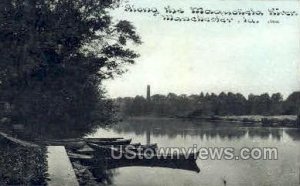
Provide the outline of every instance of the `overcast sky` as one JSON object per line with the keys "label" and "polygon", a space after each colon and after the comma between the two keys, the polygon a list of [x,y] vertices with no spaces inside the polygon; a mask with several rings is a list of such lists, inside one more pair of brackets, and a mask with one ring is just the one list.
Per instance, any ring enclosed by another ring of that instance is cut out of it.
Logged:
{"label": "overcast sky", "polygon": [[[195,23],[177,23],[164,21],[158,16],[153,16],[145,14],[133,14],[124,12],[124,6],[112,13],[116,19],[125,19],[131,21],[135,26],[144,43],[136,49],[141,56],[134,65],[128,67],[128,72],[117,78],[104,82],[110,98],[141,95],[145,96],[147,83],[151,85],[152,94],[166,94],[170,92],[178,94],[198,94],[202,91],[219,93],[223,91],[240,92],[246,95],[250,93],[259,94],[266,92],[272,93],[279,92],[286,96],[294,91],[300,90],[300,25],[299,17],[287,19],[280,18],[281,24],[265,24],[270,17],[260,18],[263,24],[237,24]],[[137,7],[157,7],[161,10],[168,5],[179,8],[183,6],[187,9],[193,5],[206,8],[221,9],[251,8],[264,10],[268,8],[277,7],[288,10],[300,10],[299,1],[270,1],[266,2],[258,1],[209,1],[183,0],[130,0],[128,4],[133,4]]]}

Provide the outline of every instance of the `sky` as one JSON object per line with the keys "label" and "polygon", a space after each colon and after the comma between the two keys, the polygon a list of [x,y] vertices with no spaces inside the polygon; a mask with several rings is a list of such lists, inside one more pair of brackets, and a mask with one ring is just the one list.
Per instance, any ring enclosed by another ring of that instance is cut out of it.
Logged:
{"label": "sky", "polygon": [[164,15],[164,6],[170,6],[174,8],[183,8],[187,11],[184,15],[189,16],[189,7],[194,6],[212,9],[233,10],[239,8],[252,8],[256,10],[265,10],[278,7],[285,10],[300,10],[299,1],[211,1],[189,0],[127,0],[124,5],[110,14],[117,20],[129,20],[136,28],[143,42],[141,46],[132,46],[141,56],[136,60],[136,64],[127,66],[128,72],[111,80],[104,81],[107,91],[107,96],[112,98],[121,97],[133,97],[137,95],[145,96],[147,84],[151,85],[151,94],[167,94],[171,92],[178,94],[198,94],[202,92],[218,93],[223,92],[240,92],[246,96],[251,93],[257,94],[281,92],[285,97],[294,91],[300,91],[300,25],[299,16],[293,17],[275,17],[281,22],[278,24],[270,24],[266,22],[272,18],[270,16],[256,17],[262,23],[256,24],[239,24],[235,23],[229,24],[181,22],[171,22],[163,21],[160,15],[154,16],[149,13],[132,13],[124,11],[126,4],[133,5],[137,7],[155,7]]}

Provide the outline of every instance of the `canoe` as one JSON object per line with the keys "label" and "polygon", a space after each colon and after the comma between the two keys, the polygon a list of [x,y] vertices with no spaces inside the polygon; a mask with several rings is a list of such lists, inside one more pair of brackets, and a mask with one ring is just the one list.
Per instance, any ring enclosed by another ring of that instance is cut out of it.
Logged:
{"label": "canoe", "polygon": [[89,146],[95,150],[93,154],[99,158],[111,157],[112,153],[116,154],[114,155],[118,155],[124,152],[121,149],[113,147],[114,146],[106,146],[100,145],[93,143],[89,143]]}
{"label": "canoe", "polygon": [[170,159],[142,159],[136,158],[131,160],[125,159],[106,159],[106,165],[107,169],[112,169],[124,167],[140,166],[145,167],[156,167],[165,168],[178,169],[182,170],[191,171],[199,173],[200,169],[195,161],[188,159],[178,159],[174,160]]}
{"label": "canoe", "polygon": [[137,147],[141,146],[141,143],[132,143],[128,145],[123,145],[119,147],[123,147],[130,146]]}
{"label": "canoe", "polygon": [[55,145],[66,146],[66,148],[77,149],[82,148],[89,143],[93,143],[101,145],[113,145],[111,146],[118,145],[126,145],[130,144],[132,139],[126,139],[112,140],[111,138],[107,141],[104,140],[109,138],[96,138],[84,139],[74,138],[72,139],[55,139],[45,140],[41,140],[37,141],[41,144],[48,145]]}
{"label": "canoe", "polygon": [[86,140],[87,143],[92,143],[100,145],[105,145],[103,146],[108,145],[114,146],[123,145],[129,145],[131,143],[132,139],[122,139],[114,141],[102,141],[95,139],[97,140],[91,139],[90,140]]}
{"label": "canoe", "polygon": [[86,154],[90,154],[96,151],[88,145],[86,145],[81,148],[76,150],[76,152]]}
{"label": "canoe", "polygon": [[78,149],[83,148],[86,144],[86,142],[82,141],[65,142],[63,142],[65,141],[45,141],[41,142],[43,145],[47,145],[47,146],[51,145],[52,146],[64,146],[68,149]]}
{"label": "canoe", "polygon": [[145,149],[157,149],[158,147],[156,143],[152,144],[146,145],[142,145],[138,148]]}
{"label": "canoe", "polygon": [[152,151],[154,153],[150,153],[151,151],[148,154],[148,151],[136,151],[138,152],[130,151],[122,151],[122,154],[123,152],[122,158],[126,159],[133,159],[137,158],[142,159],[163,160],[191,160],[195,161],[199,155],[199,150],[198,152],[184,153],[177,153],[161,154],[157,154],[156,151]]}
{"label": "canoe", "polygon": [[97,140],[98,141],[112,141],[121,140],[125,138],[119,137],[115,137],[113,138],[83,138],[83,140],[87,141],[87,142],[91,140],[93,141]]}
{"label": "canoe", "polygon": [[[197,153],[189,153],[187,158],[172,159],[170,155],[165,155],[164,158],[159,158],[159,156],[155,155],[150,158],[141,158],[138,156],[133,157],[135,158],[130,158],[130,159],[125,156],[124,155],[119,157],[115,152],[115,154],[119,158],[113,158],[109,156],[109,155],[105,157],[105,161],[102,160],[98,161],[94,161],[93,164],[88,164],[92,167],[97,169],[98,165],[96,164],[101,163],[102,167],[104,162],[106,168],[109,169],[113,169],[123,167],[139,166],[148,167],[157,167],[168,168],[185,170],[197,172],[197,173],[201,171],[200,170],[195,159],[193,159],[193,158],[198,156],[199,152],[195,152]],[[111,147],[103,146],[102,146],[103,150],[111,149],[109,148]],[[95,156],[95,160],[100,159],[96,154]]]}
{"label": "canoe", "polygon": [[147,152],[151,153],[152,152],[156,153],[157,149],[158,148],[156,142],[155,144],[145,145],[137,145],[131,144],[123,146],[114,146],[117,148],[123,151],[124,152],[128,151],[135,152]]}
{"label": "canoe", "polygon": [[[178,153],[160,154],[156,154],[156,152],[157,144],[152,144],[152,148],[156,148],[151,152],[155,152],[152,154],[150,153],[151,151],[149,153],[145,153],[146,151],[142,149],[143,150],[137,150],[137,148],[133,147],[128,149],[124,149],[112,146],[108,146],[91,143],[88,144],[97,152],[99,152],[102,154],[106,154],[104,155],[110,158],[113,152],[115,156],[116,155],[122,154],[122,158],[133,157],[138,157],[141,159],[151,159],[156,160],[160,159],[173,160],[184,160],[182,159],[189,160],[196,160],[199,155],[199,151],[195,152],[185,153]],[[147,147],[150,148],[150,147],[151,146]],[[152,155],[151,157],[149,156]]]}
{"label": "canoe", "polygon": [[39,142],[43,142],[47,141],[54,142],[81,142],[85,141],[86,142],[93,141],[91,142],[100,141],[98,142],[105,141],[115,141],[125,139],[120,137],[121,138],[74,138],[58,139],[37,139],[34,141]]}
{"label": "canoe", "polygon": [[143,145],[138,144],[140,143],[134,144],[125,145],[115,146],[111,146],[101,145],[93,143],[89,143],[89,144],[94,150],[102,152],[106,152],[107,155],[110,155],[112,151],[113,152],[118,154],[123,153],[123,154],[128,153],[137,153],[139,152],[143,153],[148,151],[145,151],[151,149],[153,151],[149,151],[149,153],[153,152],[156,153],[157,148],[157,144]]}
{"label": "canoe", "polygon": [[161,159],[165,159],[180,160],[184,160],[182,159],[189,160],[195,160],[197,159],[199,155],[199,151],[195,152],[185,153],[177,153],[161,154],[157,154],[157,156],[153,158]]}
{"label": "canoe", "polygon": [[74,153],[69,152],[67,153],[69,158],[71,159],[69,160],[76,161],[89,162],[93,162],[94,158],[94,156],[92,155],[86,155]]}

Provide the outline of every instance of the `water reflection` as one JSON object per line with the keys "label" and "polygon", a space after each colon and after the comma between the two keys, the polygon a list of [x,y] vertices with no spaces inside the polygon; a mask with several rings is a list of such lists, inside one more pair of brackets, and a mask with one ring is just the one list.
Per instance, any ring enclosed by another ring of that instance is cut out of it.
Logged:
{"label": "water reflection", "polygon": [[[169,169],[155,168],[149,169],[135,166],[119,168],[115,169],[118,174],[114,175],[114,185],[121,185],[189,185],[193,186],[200,185],[223,185],[223,179],[227,180],[228,185],[295,185],[299,183],[300,152],[300,130],[287,128],[262,128],[255,126],[246,126],[242,124],[236,123],[185,121],[173,119],[148,119],[143,118],[139,119],[132,119],[124,121],[108,130],[100,129],[89,137],[104,137],[109,136],[118,137],[133,138],[134,142],[151,143],[158,143],[158,147],[191,147],[194,143],[201,147],[233,147],[238,150],[244,147],[277,147],[279,154],[279,160],[271,160],[267,161],[261,160],[249,160],[245,161],[225,160],[197,160],[197,164],[201,171],[199,174],[194,174],[189,171],[182,171]],[[147,178],[139,181],[133,181],[143,176],[147,175]]]}
{"label": "water reflection", "polygon": [[[174,185],[182,185],[186,184],[191,185],[207,184],[216,185],[216,180],[226,176],[229,181],[232,185],[240,185],[243,183],[252,183],[252,185],[259,185],[263,184],[270,185],[289,183],[298,183],[299,179],[300,153],[299,145],[300,137],[300,129],[262,128],[235,123],[211,122],[189,121],[185,121],[173,119],[130,119],[113,126],[109,130],[96,129],[96,126],[86,126],[82,128],[71,126],[49,126],[42,128],[35,128],[33,125],[30,131],[46,138],[75,138],[82,137],[87,135],[91,137],[118,137],[133,138],[134,142],[149,143],[153,142],[158,143],[158,147],[174,145],[185,147],[195,144],[199,144],[209,146],[232,146],[236,147],[257,145],[277,147],[280,151],[280,160],[271,162],[253,161],[234,162],[226,161],[215,161],[179,162],[141,161],[137,160],[133,161],[99,161],[88,164],[93,175],[98,183],[121,185],[125,183],[128,185],[137,185],[140,183],[133,181],[136,175],[144,177],[147,174],[150,180],[143,185],[151,185],[155,180],[157,184]],[[150,169],[146,174],[140,166],[147,167],[154,167],[152,175]],[[191,174],[189,170],[197,172],[197,167],[201,168],[201,174]],[[164,168],[169,168],[176,169],[171,172],[167,172]],[[167,180],[162,180],[162,177],[171,177]],[[183,173],[177,169],[185,170]],[[172,183],[173,179],[177,183]],[[127,181],[125,177],[129,177]]]}
{"label": "water reflection", "polygon": [[113,127],[112,130],[115,132],[120,134],[125,133],[133,133],[138,136],[143,135],[150,131],[152,136],[157,137],[166,136],[170,139],[175,139],[179,135],[184,138],[188,136],[194,137],[207,138],[214,138],[218,137],[222,139],[238,139],[246,137],[266,139],[270,138],[275,140],[279,140],[282,138],[284,130],[292,138],[296,140],[300,140],[300,129],[289,129],[261,127],[246,127],[242,124],[236,123],[208,122],[204,122],[200,121],[196,122],[168,119],[157,120],[155,119],[147,119],[143,120],[139,119],[132,119],[123,122],[119,125]]}

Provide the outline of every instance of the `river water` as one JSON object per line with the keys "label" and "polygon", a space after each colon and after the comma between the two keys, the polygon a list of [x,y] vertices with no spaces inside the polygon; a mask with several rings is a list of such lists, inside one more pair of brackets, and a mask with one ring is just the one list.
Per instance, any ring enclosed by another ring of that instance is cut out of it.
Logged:
{"label": "river water", "polygon": [[190,171],[176,169],[151,167],[125,167],[112,170],[112,185],[145,186],[151,186],[155,185],[164,186],[174,186],[225,185],[236,186],[245,185],[254,186],[258,185],[267,186],[300,186],[300,129],[246,127],[241,124],[234,123],[193,121],[186,121],[174,119],[148,118],[135,118],[121,122],[109,129],[99,129],[88,137],[117,137],[132,138],[134,143],[137,142],[145,143],[150,140],[151,143],[157,143],[159,147],[183,147],[187,148],[195,145],[199,148],[220,147],[233,147],[237,153],[244,147],[253,148],[274,147],[278,150],[278,160],[265,160],[261,159],[257,160],[252,159],[246,160],[228,160],[224,159],[218,160],[209,159],[205,160],[201,159],[197,159],[197,164],[201,171],[199,173]]}

